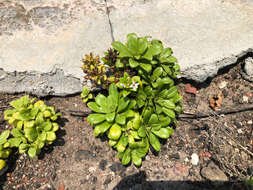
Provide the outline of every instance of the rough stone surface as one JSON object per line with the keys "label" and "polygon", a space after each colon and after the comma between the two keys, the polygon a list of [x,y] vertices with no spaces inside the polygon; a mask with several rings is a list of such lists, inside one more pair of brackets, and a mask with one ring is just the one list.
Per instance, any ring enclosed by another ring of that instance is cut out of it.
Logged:
{"label": "rough stone surface", "polygon": [[223,182],[228,181],[228,177],[220,170],[218,166],[217,166],[212,162],[210,162],[207,167],[203,168],[201,171],[201,175],[205,178],[211,181],[216,181]]}
{"label": "rough stone surface", "polygon": [[253,58],[251,57],[247,57],[249,58],[245,59],[244,72],[246,73],[242,73],[242,76],[247,80],[249,80],[253,82]]}
{"label": "rough stone surface", "polygon": [[245,67],[244,68],[247,74],[247,75],[252,76],[253,76],[253,58],[251,57],[250,57],[246,59],[245,62]]}
{"label": "rough stone surface", "polygon": [[209,0],[201,1],[197,0],[189,1],[182,0],[138,1],[135,6],[132,1],[126,1],[123,6],[119,6],[115,0],[109,0],[111,6],[110,17],[112,24],[115,40],[124,40],[127,33],[135,32],[140,35],[150,35],[154,38],[162,40],[166,46],[172,47],[175,55],[178,59],[182,70],[182,76],[191,79],[201,82],[208,78],[217,74],[218,69],[236,62],[238,57],[244,56],[247,52],[252,52],[253,36],[253,1],[219,0]]}
{"label": "rough stone surface", "polygon": [[110,28],[108,22],[108,18],[106,14],[104,1],[94,1],[90,0],[70,1],[53,0],[41,1],[37,0],[33,1],[18,0],[10,2],[8,1],[0,3],[0,68],[1,69],[0,92],[27,92],[39,95],[44,95],[48,94],[57,95],[62,95],[73,94],[82,91],[83,74],[80,68],[82,64],[81,60],[86,53],[93,52],[100,54],[110,46],[111,42]]}
{"label": "rough stone surface", "polygon": [[49,73],[24,72],[20,73],[13,72],[11,73],[7,73],[0,69],[0,89],[4,89],[5,92],[9,93],[13,93],[14,89],[17,93],[21,92],[25,92],[36,95],[40,96],[55,95],[60,96],[64,96],[70,94],[74,94],[80,92],[80,89],[83,89],[79,79],[74,77],[69,77],[65,76],[63,70],[56,70]]}
{"label": "rough stone surface", "polygon": [[[82,64],[80,60],[86,53],[93,52],[101,55],[110,45],[112,41],[112,32],[115,40],[125,41],[127,33],[134,32],[142,36],[149,35],[164,42],[164,45],[172,47],[181,67],[183,77],[201,82],[217,73],[218,69],[236,62],[238,58],[249,52],[253,52],[253,1],[221,0],[191,1],[175,0],[127,0],[123,1],[113,0],[14,0],[0,2],[0,79],[0,92],[27,92],[39,95],[65,95],[82,91],[82,85],[87,83],[83,79],[83,74],[80,68]],[[107,13],[107,7],[109,11],[109,17]]]}

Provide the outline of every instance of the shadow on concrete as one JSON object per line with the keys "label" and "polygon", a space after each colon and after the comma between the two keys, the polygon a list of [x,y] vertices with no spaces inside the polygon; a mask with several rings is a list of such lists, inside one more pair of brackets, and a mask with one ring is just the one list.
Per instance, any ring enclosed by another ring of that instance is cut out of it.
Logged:
{"label": "shadow on concrete", "polygon": [[145,171],[139,171],[141,172],[128,176],[124,177],[113,189],[114,190],[252,190],[248,188],[247,188],[242,181],[229,182],[215,181],[162,181],[146,181],[146,176],[147,178]]}

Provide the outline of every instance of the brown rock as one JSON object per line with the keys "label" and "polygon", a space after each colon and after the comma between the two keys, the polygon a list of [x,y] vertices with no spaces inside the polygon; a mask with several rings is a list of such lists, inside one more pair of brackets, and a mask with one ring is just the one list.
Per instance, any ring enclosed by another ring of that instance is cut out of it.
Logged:
{"label": "brown rock", "polygon": [[188,93],[196,95],[197,93],[197,89],[194,87],[190,85],[192,84],[186,84],[185,87],[185,92]]}
{"label": "brown rock", "polygon": [[62,183],[59,187],[59,190],[64,190],[65,188],[65,187]]}
{"label": "brown rock", "polygon": [[205,178],[211,181],[217,181],[221,182],[224,181],[228,181],[228,177],[220,170],[218,166],[213,163],[215,162],[210,162],[212,163],[209,163],[207,167],[203,168],[201,171],[201,175]]}

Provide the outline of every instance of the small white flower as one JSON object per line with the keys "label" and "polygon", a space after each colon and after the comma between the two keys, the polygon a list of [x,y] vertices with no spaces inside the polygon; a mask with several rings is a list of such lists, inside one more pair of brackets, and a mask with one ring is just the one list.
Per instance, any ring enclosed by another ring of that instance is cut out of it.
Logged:
{"label": "small white flower", "polygon": [[126,86],[122,83],[119,85],[124,88],[126,88]]}
{"label": "small white flower", "polygon": [[130,89],[131,87],[134,91],[135,90],[138,88],[139,84],[140,83],[136,83],[134,82],[130,85]]}

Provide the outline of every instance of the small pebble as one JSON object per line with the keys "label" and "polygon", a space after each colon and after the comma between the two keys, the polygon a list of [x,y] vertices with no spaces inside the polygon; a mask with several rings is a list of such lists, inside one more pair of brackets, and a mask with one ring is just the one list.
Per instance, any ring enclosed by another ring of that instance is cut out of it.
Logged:
{"label": "small pebble", "polygon": [[99,167],[100,169],[104,171],[105,170],[107,165],[107,161],[106,160],[102,160],[101,162],[100,160]]}
{"label": "small pebble", "polygon": [[199,156],[195,153],[194,152],[191,156],[191,161],[192,165],[198,165],[199,161]]}
{"label": "small pebble", "polygon": [[219,85],[219,88],[222,89],[226,87],[227,86],[227,82],[226,81],[222,81]]}
{"label": "small pebble", "polygon": [[242,127],[242,123],[240,122],[235,121],[234,124],[237,128],[241,128]]}
{"label": "small pebble", "polygon": [[87,170],[91,173],[92,173],[96,171],[96,167],[91,167]]}
{"label": "small pebble", "polygon": [[238,129],[237,131],[240,135],[241,134],[243,133],[242,129]]}
{"label": "small pebble", "polygon": [[251,121],[250,119],[247,123],[247,124],[252,125],[253,123],[252,119]]}
{"label": "small pebble", "polygon": [[169,158],[172,159],[180,159],[180,157],[179,153],[177,153],[169,155]]}
{"label": "small pebble", "polygon": [[249,103],[248,102],[248,96],[243,96],[243,102]]}

